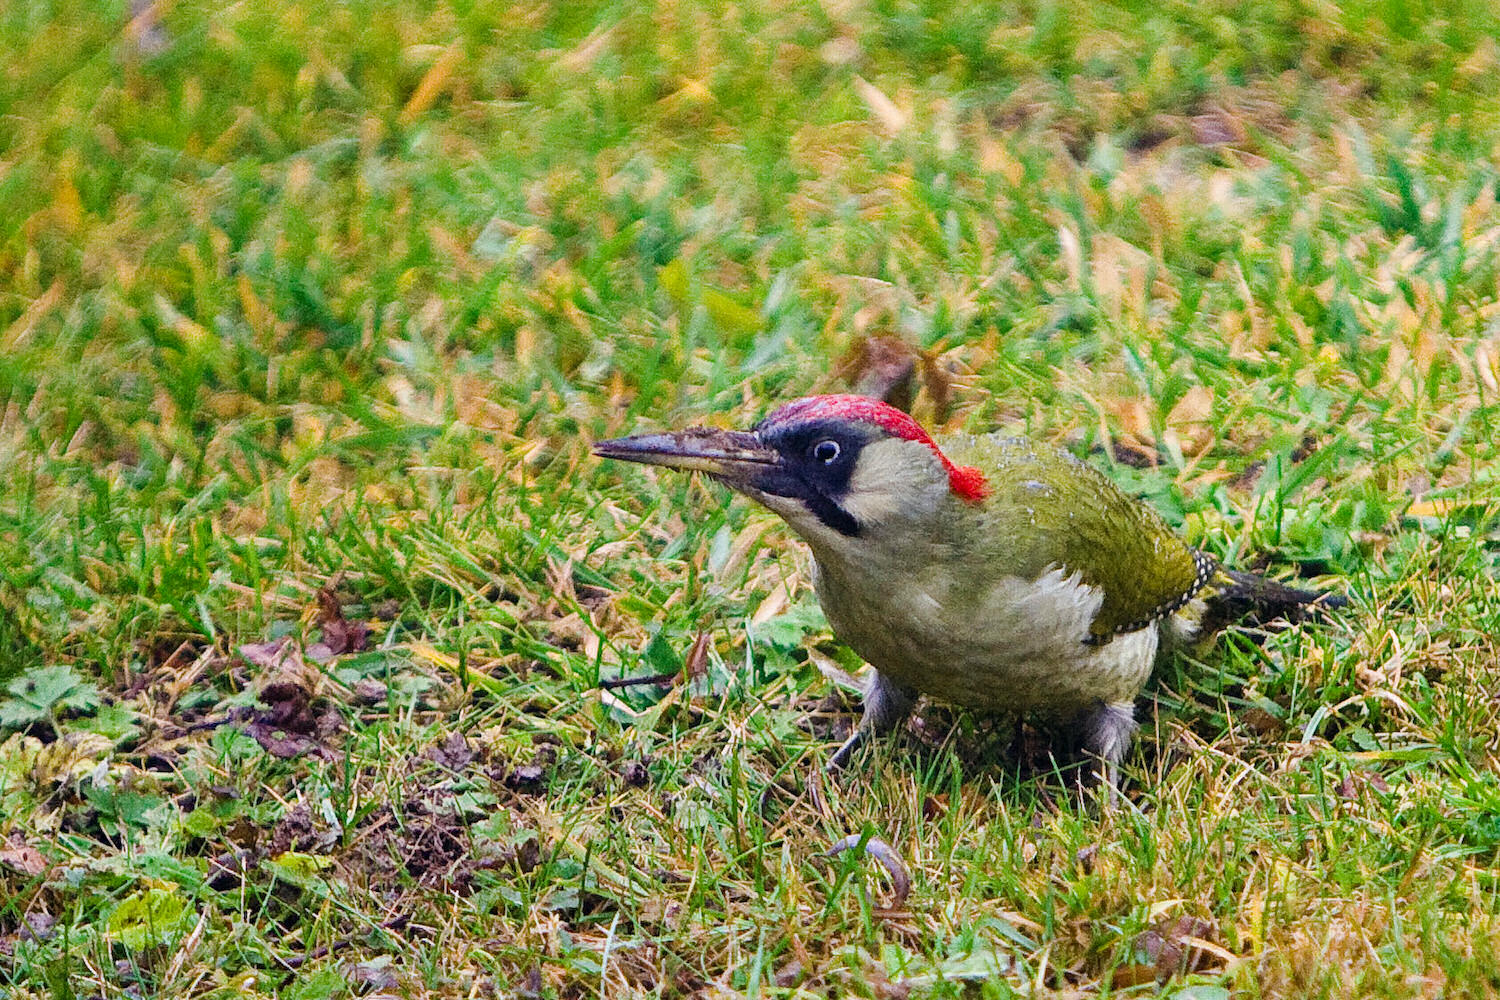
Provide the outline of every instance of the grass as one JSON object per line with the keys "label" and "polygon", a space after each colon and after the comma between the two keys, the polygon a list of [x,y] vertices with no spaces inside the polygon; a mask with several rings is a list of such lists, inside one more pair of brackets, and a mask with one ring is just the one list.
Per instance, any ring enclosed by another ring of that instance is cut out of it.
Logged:
{"label": "grass", "polygon": [[[1482,2],[801,3],[159,3],[135,19],[125,3],[31,0],[0,11],[0,724],[0,982],[13,996],[612,996],[1493,996],[1500,992],[1497,403],[1497,13]],[[1160,508],[1196,543],[1240,566],[1321,578],[1353,599],[1335,625],[1243,633],[1163,665],[1128,772],[1130,807],[1097,817],[981,721],[930,705],[909,734],[872,751],[857,779],[831,784],[818,771],[852,708],[818,668],[858,666],[835,646],[808,590],[806,555],[770,517],[702,482],[594,461],[590,441],[641,428],[751,419],[795,394],[842,387],[836,364],[874,334],[897,334],[933,362],[917,414],[945,428],[1005,429],[1067,444]],[[850,832],[886,839],[912,871],[912,895],[897,909],[873,859],[822,853]],[[606,691],[601,679],[687,669],[690,681]]]}

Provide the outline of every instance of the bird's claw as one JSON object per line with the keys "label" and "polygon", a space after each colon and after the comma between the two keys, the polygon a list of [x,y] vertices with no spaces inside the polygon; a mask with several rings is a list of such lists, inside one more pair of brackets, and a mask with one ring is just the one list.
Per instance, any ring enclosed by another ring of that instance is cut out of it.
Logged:
{"label": "bird's claw", "polygon": [[848,763],[853,754],[862,744],[866,737],[866,731],[862,725],[855,729],[823,767],[826,774],[842,770]]}
{"label": "bird's claw", "polygon": [[859,846],[863,843],[865,853],[874,858],[885,868],[892,881],[892,898],[889,910],[900,910],[911,892],[911,877],[903,861],[894,849],[882,839],[874,837],[866,838],[858,834],[852,834],[843,838],[831,846],[825,856],[832,858],[845,851]]}

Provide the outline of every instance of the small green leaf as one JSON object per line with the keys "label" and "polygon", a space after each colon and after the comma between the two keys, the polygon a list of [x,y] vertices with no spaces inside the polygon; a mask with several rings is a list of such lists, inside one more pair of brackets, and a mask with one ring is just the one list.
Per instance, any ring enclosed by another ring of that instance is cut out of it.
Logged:
{"label": "small green leaf", "polygon": [[187,902],[179,895],[174,887],[152,887],[125,898],[110,914],[105,927],[128,948],[137,951],[153,946],[167,944],[185,931],[192,918]]}
{"label": "small green leaf", "polygon": [[1231,994],[1229,990],[1223,987],[1211,985],[1200,985],[1189,985],[1171,996],[1176,1000],[1229,1000]]}
{"label": "small green leaf", "polygon": [[93,684],[86,682],[68,665],[36,667],[13,679],[6,687],[9,698],[0,702],[0,727],[20,729],[41,721],[50,721],[60,710],[70,710],[82,713],[92,712],[100,706],[99,692]]}
{"label": "small green leaf", "polygon": [[298,978],[284,995],[291,1000],[319,1000],[348,995],[348,988],[341,970],[336,967],[328,967]]}
{"label": "small green leaf", "polygon": [[219,827],[219,822],[211,810],[200,806],[192,810],[182,821],[182,831],[192,837],[207,838]]}
{"label": "small green leaf", "polygon": [[139,732],[140,728],[136,712],[122,705],[116,703],[102,705],[96,714],[81,723],[81,729],[104,736],[117,744]]}
{"label": "small green leaf", "polygon": [[89,784],[84,786],[84,795],[100,815],[101,820],[110,821],[123,826],[144,827],[158,825],[173,813],[165,809],[166,801],[163,797],[130,790],[122,790],[109,785]]}
{"label": "small green leaf", "polygon": [[71,954],[65,954],[47,963],[45,967],[44,974],[53,1000],[74,1000],[75,994],[72,988],[69,977],[71,958]]}
{"label": "small green leaf", "polygon": [[820,608],[809,600],[795,605],[757,626],[753,626],[752,633],[756,640],[782,649],[793,649],[800,646],[808,633],[825,631],[829,626]]}
{"label": "small green leaf", "polygon": [[302,852],[289,851],[261,863],[284,880],[303,888],[322,884],[318,874],[335,864],[333,859],[327,856],[310,854]]}
{"label": "small green leaf", "polygon": [[658,268],[657,273],[658,283],[676,302],[681,307],[687,306],[690,288],[688,271],[685,261],[680,257]]}
{"label": "small green leaf", "polygon": [[682,669],[682,659],[671,643],[661,632],[657,632],[649,641],[641,656],[643,660],[655,673],[675,673]]}

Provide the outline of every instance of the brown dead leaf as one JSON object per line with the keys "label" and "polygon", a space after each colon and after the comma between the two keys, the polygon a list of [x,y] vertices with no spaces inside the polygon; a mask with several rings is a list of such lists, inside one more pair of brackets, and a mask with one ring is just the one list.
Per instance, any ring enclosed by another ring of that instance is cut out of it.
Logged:
{"label": "brown dead leaf", "polygon": [[284,637],[260,643],[243,644],[236,649],[250,665],[275,670],[284,655],[290,655],[289,643],[287,637]]}
{"label": "brown dead leaf", "polygon": [[376,707],[388,698],[388,690],[387,685],[372,678],[363,678],[355,682],[352,689],[352,700],[354,704],[363,707]]}
{"label": "brown dead leaf", "polygon": [[683,676],[690,681],[704,676],[707,672],[708,654],[711,643],[711,633],[707,630],[700,629],[684,660]]}
{"label": "brown dead leaf", "polygon": [[55,935],[56,917],[44,910],[34,910],[26,913],[20,925],[15,931],[0,935],[0,957],[8,958],[14,954],[17,945],[22,942],[35,941],[40,942],[52,939]]}
{"label": "brown dead leaf", "polygon": [[22,314],[0,333],[0,352],[8,353],[20,347],[37,325],[40,319],[55,308],[63,299],[65,284],[62,278],[58,277],[41,296],[32,301]]}
{"label": "brown dead leaf", "polygon": [[505,778],[505,785],[515,791],[527,794],[537,794],[545,789],[547,773],[544,765],[533,763],[517,767],[508,773]]}
{"label": "brown dead leaf", "polygon": [[258,698],[267,708],[255,712],[245,730],[270,753],[281,758],[292,758],[311,752],[328,758],[332,753],[321,741],[342,727],[342,718],[330,704],[320,715],[315,706],[322,680],[321,672],[307,662],[300,647],[285,637],[271,642],[241,646],[238,651],[248,662],[265,669],[258,686]]}
{"label": "brown dead leaf", "polygon": [[[343,613],[342,605],[333,587],[329,585],[319,590],[317,597],[322,641],[308,648],[308,655],[321,663],[332,657],[363,650],[369,647],[370,628],[365,622],[347,620]],[[327,656],[321,655],[325,649]]]}
{"label": "brown dead leaf", "polygon": [[286,811],[274,826],[267,847],[267,856],[274,858],[288,851],[319,853],[327,850],[338,839],[338,834],[322,823],[315,823],[313,815],[306,803],[298,803]]}
{"label": "brown dead leaf", "polygon": [[1173,407],[1166,417],[1167,428],[1177,435],[1182,454],[1188,456],[1196,455],[1213,442],[1214,432],[1211,419],[1214,399],[1212,391],[1205,386],[1197,385],[1189,389]]}
{"label": "brown dead leaf", "polygon": [[789,583],[774,588],[760,603],[751,617],[751,624],[757,626],[762,624],[779,614],[790,604],[792,588]]}
{"label": "brown dead leaf", "polygon": [[838,368],[840,376],[849,383],[854,393],[877,399],[910,413],[915,393],[915,376],[922,353],[896,336],[878,335],[860,339],[840,362]]}
{"label": "brown dead leaf", "polygon": [[1189,122],[1194,141],[1203,146],[1243,145],[1249,139],[1244,125],[1226,109],[1215,109],[1208,113],[1192,116]]}
{"label": "brown dead leaf", "polygon": [[435,745],[429,749],[427,756],[436,763],[455,772],[460,772],[474,760],[475,755],[462,733],[456,731],[451,733],[442,743]]}
{"label": "brown dead leaf", "polygon": [[31,911],[26,914],[19,935],[22,940],[30,940],[43,941],[51,939],[55,932],[56,917],[45,911]]}
{"label": "brown dead leaf", "polygon": [[1111,455],[1114,461],[1122,465],[1137,469],[1152,468],[1157,464],[1158,456],[1154,450],[1145,448],[1131,440],[1119,439],[1112,442]]}
{"label": "brown dead leaf", "polygon": [[[240,887],[247,881],[247,877],[258,856],[252,848],[244,848],[222,853],[210,859],[207,868],[207,884],[209,888],[222,892]],[[261,830],[242,818],[237,822],[255,830],[257,839]]]}
{"label": "brown dead leaf", "polygon": [[369,960],[347,966],[346,974],[349,980],[359,986],[363,992],[394,989],[399,981],[392,964],[392,956],[382,955]]}
{"label": "brown dead leaf", "polygon": [[952,401],[953,377],[939,356],[908,343],[899,337],[881,333],[858,340],[836,365],[835,373],[856,394],[878,399],[906,412],[911,412],[918,389],[924,389],[932,402],[935,418],[940,422],[945,419]]}
{"label": "brown dead leaf", "polygon": [[1152,427],[1150,411],[1145,400],[1137,396],[1120,396],[1101,400],[1104,410],[1115,418],[1119,432],[1113,436],[1111,452],[1116,460],[1133,467],[1154,467],[1159,460],[1156,437]]}
{"label": "brown dead leaf", "polygon": [[1264,738],[1278,738],[1287,730],[1287,724],[1283,721],[1261,707],[1252,706],[1243,710],[1239,714],[1240,720],[1257,735]]}
{"label": "brown dead leaf", "polygon": [[173,4],[168,0],[131,0],[130,7],[131,18],[122,33],[124,42],[133,48],[135,53],[145,58],[160,55],[170,47],[171,37],[160,22],[161,17]]}
{"label": "brown dead leaf", "polygon": [[645,762],[640,760],[628,760],[620,766],[620,776],[626,785],[632,787],[644,787],[650,783],[650,772]]}
{"label": "brown dead leaf", "polygon": [[1132,946],[1138,961],[1120,966],[1112,973],[1111,982],[1115,988],[1126,988],[1152,981],[1165,981],[1176,975],[1208,971],[1220,957],[1222,949],[1212,945],[1217,928],[1210,920],[1183,914],[1174,920],[1164,917],[1136,937]]}
{"label": "brown dead leaf", "polygon": [[922,355],[922,372],[924,387],[932,402],[936,419],[940,422],[946,420],[952,402],[953,386],[953,375],[940,359],[930,352],[924,351]]}
{"label": "brown dead leaf", "polygon": [[26,842],[19,833],[11,833],[4,847],[0,847],[0,864],[28,877],[41,876],[47,869],[48,865],[45,858],[37,849]]}
{"label": "brown dead leaf", "polygon": [[1378,772],[1353,771],[1345,775],[1336,789],[1336,794],[1342,799],[1355,799],[1360,797],[1362,787],[1367,787],[1379,793],[1389,792],[1389,785]]}
{"label": "brown dead leaf", "polygon": [[461,47],[456,44],[443,50],[425,74],[399,114],[399,121],[403,126],[409,125],[430,108],[447,87],[450,79],[463,62],[464,53]]}
{"label": "brown dead leaf", "polygon": [[783,989],[797,986],[807,977],[806,968],[801,960],[794,958],[775,971],[773,981],[776,986]]}
{"label": "brown dead leaf", "polygon": [[557,66],[574,73],[585,73],[591,70],[600,56],[607,52],[612,43],[616,28],[612,26],[596,30],[573,49],[561,54],[556,61]]}

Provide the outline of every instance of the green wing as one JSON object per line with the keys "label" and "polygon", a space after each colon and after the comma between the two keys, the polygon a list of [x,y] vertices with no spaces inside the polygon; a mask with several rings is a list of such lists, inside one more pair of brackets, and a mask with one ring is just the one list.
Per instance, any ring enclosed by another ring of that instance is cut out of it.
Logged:
{"label": "green wing", "polygon": [[1209,578],[1218,564],[1182,541],[1152,508],[1123,492],[1101,472],[1061,450],[1021,440],[994,437],[958,438],[944,448],[955,462],[980,466],[990,481],[991,491],[977,512],[985,550],[974,555],[1006,565],[1016,575],[1033,576],[1054,565],[1079,573],[1084,582],[1104,590],[1103,605],[1090,630],[1102,640],[1118,632],[1137,629],[1187,603]]}

